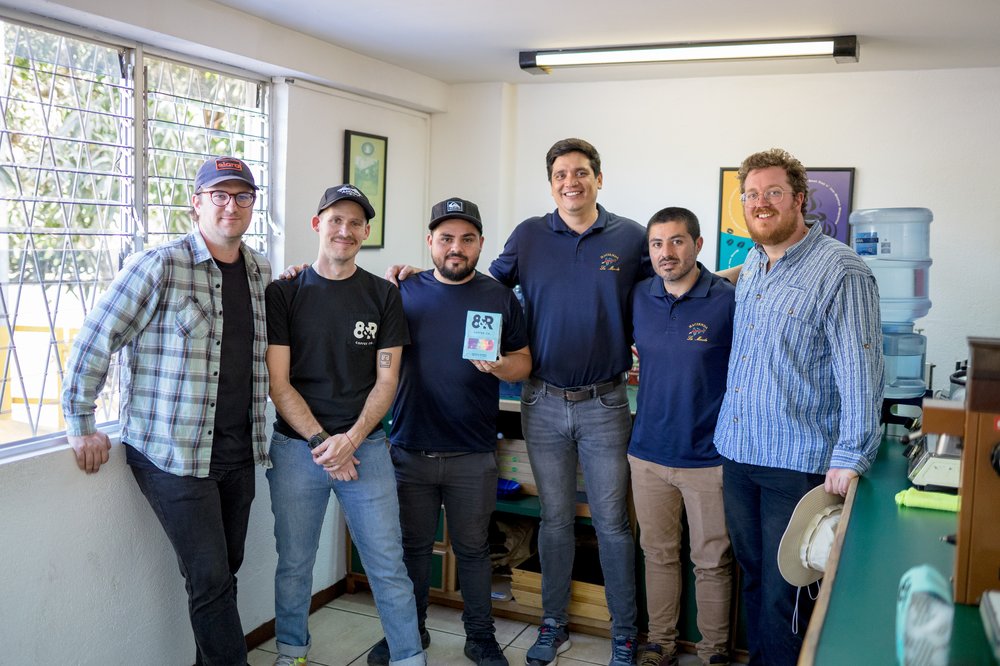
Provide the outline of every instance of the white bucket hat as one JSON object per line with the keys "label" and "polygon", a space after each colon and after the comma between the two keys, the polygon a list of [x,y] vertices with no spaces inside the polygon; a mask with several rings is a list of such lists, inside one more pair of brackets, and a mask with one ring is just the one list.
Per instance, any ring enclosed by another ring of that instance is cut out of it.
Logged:
{"label": "white bucket hat", "polygon": [[822,485],[818,485],[802,497],[795,508],[780,543],[777,557],[779,570],[787,582],[797,587],[804,587],[823,577],[840,521],[843,508],[843,499],[840,495],[827,493]]}

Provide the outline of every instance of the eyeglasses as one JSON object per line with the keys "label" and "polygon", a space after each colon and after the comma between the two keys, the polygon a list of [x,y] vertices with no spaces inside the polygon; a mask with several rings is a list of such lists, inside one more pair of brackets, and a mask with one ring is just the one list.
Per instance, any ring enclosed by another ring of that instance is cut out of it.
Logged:
{"label": "eyeglasses", "polygon": [[229,203],[231,199],[235,199],[236,205],[241,208],[250,208],[255,204],[256,192],[240,192],[234,195],[225,191],[217,190],[214,191],[204,191],[200,194],[209,194],[211,199],[212,203],[219,207],[226,207]]}
{"label": "eyeglasses", "polygon": [[764,191],[763,195],[756,192],[745,193],[740,196],[740,200],[745,204],[756,204],[760,199],[762,195],[768,203],[776,204],[781,202],[786,192],[793,193],[777,188]]}

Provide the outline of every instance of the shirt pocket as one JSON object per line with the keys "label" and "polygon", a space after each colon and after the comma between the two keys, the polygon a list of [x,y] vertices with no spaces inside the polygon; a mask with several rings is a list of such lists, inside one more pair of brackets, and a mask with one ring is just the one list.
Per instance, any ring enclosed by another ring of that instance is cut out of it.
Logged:
{"label": "shirt pocket", "polygon": [[204,308],[194,297],[186,296],[182,301],[177,313],[175,320],[176,331],[180,337],[198,339],[207,337],[211,330],[211,318]]}
{"label": "shirt pocket", "polygon": [[780,339],[793,346],[811,348],[823,327],[823,323],[820,318],[816,295],[811,292],[793,287],[786,287],[770,305],[770,314],[774,332]]}

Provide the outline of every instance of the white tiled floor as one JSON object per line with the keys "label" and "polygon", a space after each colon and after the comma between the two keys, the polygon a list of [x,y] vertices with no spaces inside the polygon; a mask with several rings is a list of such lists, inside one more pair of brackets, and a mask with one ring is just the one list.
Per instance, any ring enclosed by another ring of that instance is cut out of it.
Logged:
{"label": "white tiled floor", "polygon": [[[313,645],[309,657],[310,666],[365,666],[367,654],[371,647],[382,638],[383,632],[370,593],[344,594],[310,616],[310,630]],[[431,636],[431,643],[427,653],[429,666],[469,666],[470,662],[463,653],[465,639],[460,610],[441,606],[432,605],[428,610],[427,627]],[[523,664],[525,653],[535,640],[537,626],[496,617],[496,637],[512,666]],[[584,634],[571,633],[572,647],[560,656],[558,663],[563,666],[608,664],[610,649],[609,640]],[[277,652],[273,638],[249,654],[249,666],[271,666]],[[681,655],[681,666],[697,666],[700,662],[695,655]]]}

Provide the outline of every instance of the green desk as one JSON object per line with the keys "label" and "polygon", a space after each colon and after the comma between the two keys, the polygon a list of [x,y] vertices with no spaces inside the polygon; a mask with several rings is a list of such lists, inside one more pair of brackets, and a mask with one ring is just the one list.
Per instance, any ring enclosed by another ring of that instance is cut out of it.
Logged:
{"label": "green desk", "polygon": [[[895,641],[896,598],[899,581],[905,571],[918,564],[931,564],[947,579],[953,575],[955,547],[941,540],[942,536],[954,534],[957,528],[957,514],[924,509],[895,506],[894,495],[908,486],[907,465],[901,445],[894,441],[884,441],[873,469],[859,481],[829,600],[827,611],[820,628],[813,663],[828,666],[850,664],[888,666],[896,664]],[[949,664],[995,664],[983,630],[978,607],[956,605]]]}

